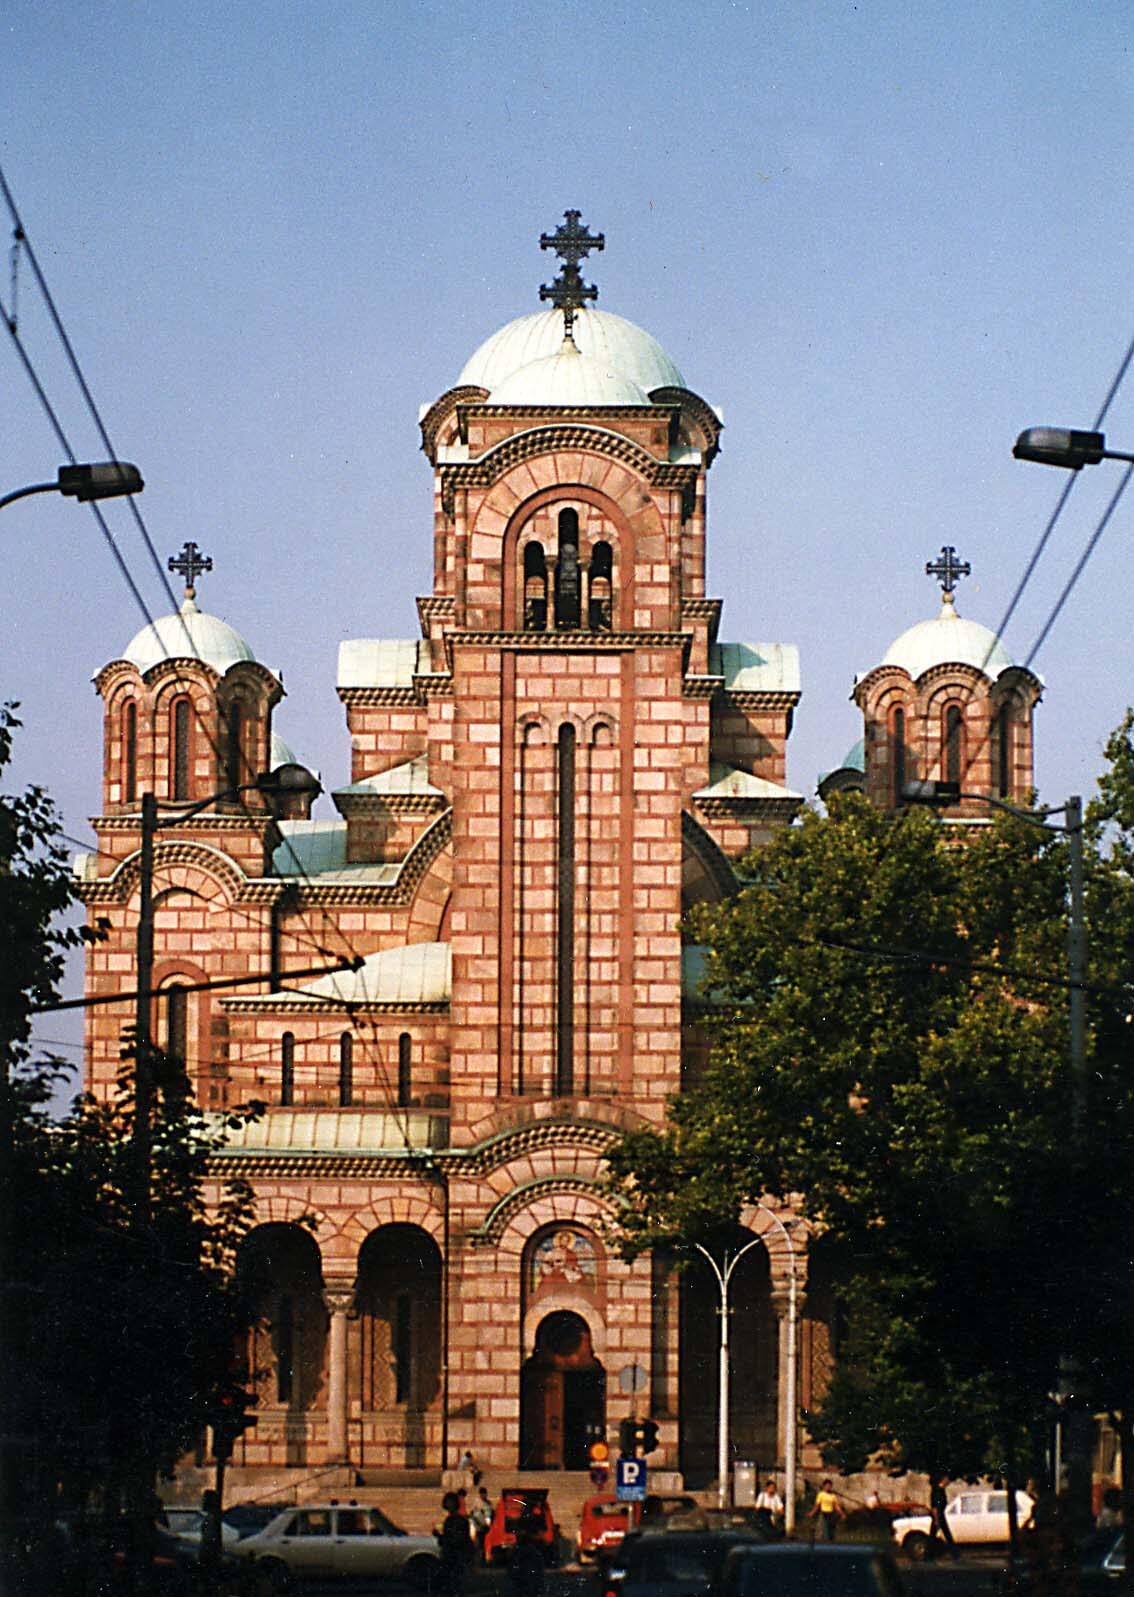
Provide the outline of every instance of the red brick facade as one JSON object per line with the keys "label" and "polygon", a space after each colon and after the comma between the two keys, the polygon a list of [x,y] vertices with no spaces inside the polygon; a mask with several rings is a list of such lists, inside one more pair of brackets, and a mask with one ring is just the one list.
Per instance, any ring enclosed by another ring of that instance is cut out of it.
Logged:
{"label": "red brick facade", "polygon": [[[237,743],[242,776],[268,767],[280,682],[255,661],[214,656],[204,616],[199,649],[152,663],[134,648],[97,678],[107,711],[103,811],[82,892],[112,933],[89,953],[89,994],[132,988],[138,893],[139,795],[155,792],[163,820],[156,851],[155,984],[260,974],[259,983],[154,1006],[157,1037],[182,1047],[203,1105],[217,1110],[260,1096],[270,1108],[217,1162],[255,1184],[259,1223],[247,1251],[263,1296],[261,1408],[237,1462],[274,1469],[348,1462],[356,1470],[451,1465],[466,1447],[493,1468],[581,1466],[589,1442],[632,1412],[659,1420],[663,1466],[705,1472],[715,1428],[712,1302],[653,1259],[626,1266],[603,1238],[602,1152],[622,1128],[656,1122],[702,1049],[682,987],[681,911],[733,890],[732,863],[794,813],[800,799],[784,787],[785,747],[799,688],[791,649],[717,644],[720,603],[705,597],[705,489],[720,423],[698,396],[667,380],[634,405],[494,405],[488,388],[466,383],[439,398],[422,420],[423,447],[434,472],[433,593],[419,601],[422,640],[344,645],[338,683],[350,739],[350,784],[333,794],[340,823],[292,819],[279,835],[259,800],[220,803],[179,824],[177,815],[225,785]],[[788,1265],[776,1219],[760,1210],[748,1218],[769,1243],[742,1294],[756,1341],[740,1354],[734,1429],[742,1456],[782,1459],[782,1322]],[[112,1089],[129,1003],[91,1010],[86,1071],[96,1093]],[[366,959],[355,977],[287,980],[329,952]],[[580,348],[601,313],[578,313]]]}

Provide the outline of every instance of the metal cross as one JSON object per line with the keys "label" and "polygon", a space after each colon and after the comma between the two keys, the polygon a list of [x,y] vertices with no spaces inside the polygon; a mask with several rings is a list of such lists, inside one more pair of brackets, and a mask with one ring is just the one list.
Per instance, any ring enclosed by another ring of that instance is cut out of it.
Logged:
{"label": "metal cross", "polygon": [[955,546],[943,546],[938,560],[926,563],[926,574],[939,579],[945,597],[951,597],[956,585],[956,578],[971,575],[971,563],[957,560]]}
{"label": "metal cross", "polygon": [[577,310],[599,296],[597,287],[585,283],[579,270],[579,263],[593,250],[602,251],[605,246],[604,234],[592,235],[580,223],[581,211],[568,209],[564,214],[566,222],[552,234],[542,233],[540,240],[541,249],[552,249],[564,262],[559,274],[552,283],[540,286],[540,301],[550,301],[563,312],[565,337],[573,341],[573,324]]}
{"label": "metal cross", "polygon": [[191,599],[195,597],[195,585],[197,574],[204,572],[210,572],[213,567],[212,557],[200,555],[198,544],[194,541],[187,541],[183,546],[180,556],[176,557],[171,556],[168,561],[168,570],[183,575],[185,582],[185,597]]}

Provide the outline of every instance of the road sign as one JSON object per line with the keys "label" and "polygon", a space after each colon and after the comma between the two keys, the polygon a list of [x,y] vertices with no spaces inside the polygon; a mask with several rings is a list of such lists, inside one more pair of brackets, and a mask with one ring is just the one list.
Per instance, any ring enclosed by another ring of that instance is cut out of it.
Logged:
{"label": "road sign", "polygon": [[616,1498],[620,1501],[644,1501],[646,1496],[647,1466],[644,1460],[632,1457],[622,1456],[617,1459],[615,1472]]}

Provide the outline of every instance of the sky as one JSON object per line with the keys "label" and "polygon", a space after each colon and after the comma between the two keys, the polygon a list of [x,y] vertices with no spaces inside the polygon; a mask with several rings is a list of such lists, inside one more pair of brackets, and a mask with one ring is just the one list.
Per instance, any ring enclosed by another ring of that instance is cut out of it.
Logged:
{"label": "sky", "polygon": [[[537,242],[573,206],[607,246],[586,264],[601,306],[647,327],[727,424],[709,485],[708,591],[726,601],[721,637],[797,643],[804,689],[789,750],[788,782],[807,795],[862,732],[849,690],[904,628],[937,612],[940,593],[923,568],[948,543],[974,567],[957,596],[960,613],[997,627],[1066,481],[1062,473],[1012,459],[1012,440],[1028,424],[1093,426],[1133,334],[1130,182],[1134,137],[1129,7],[1114,0],[907,0],[497,4],[263,0],[253,7],[210,0],[8,0],[0,25],[0,163],[116,452],[143,469],[142,513],[162,562],[192,538],[216,563],[199,584],[200,605],[230,621],[287,686],[274,724],[329,788],[349,780],[349,747],[334,681],[342,638],[417,636],[415,597],[430,590],[432,484],[416,421],[495,328],[533,309],[555,266]],[[0,697],[19,700],[24,726],[5,785],[45,784],[59,802],[68,834],[87,845],[100,790],[101,708],[90,681],[145,621],[88,511],[51,493],[4,508]],[[1134,634],[1128,614],[1134,493],[1122,501],[1033,664],[1047,688],[1036,717],[1037,781],[1047,803],[1093,791],[1106,739],[1134,697]],[[1082,473],[1004,637],[1014,657],[1026,661],[1122,474],[1107,462]],[[0,343],[0,493],[53,478],[63,455],[10,340]],[[14,285],[19,334],[79,460],[105,457],[24,258]],[[125,506],[106,506],[115,541],[152,614],[167,613],[169,600]],[[1134,452],[1134,371],[1105,417],[1110,445]],[[78,1021],[46,1016],[38,1034],[76,1049]],[[12,310],[8,217],[0,296]]]}

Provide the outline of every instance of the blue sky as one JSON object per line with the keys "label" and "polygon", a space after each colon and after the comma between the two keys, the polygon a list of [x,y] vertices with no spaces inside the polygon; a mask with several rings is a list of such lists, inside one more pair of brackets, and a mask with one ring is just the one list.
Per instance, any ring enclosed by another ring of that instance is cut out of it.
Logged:
{"label": "blue sky", "polygon": [[[924,564],[948,541],[975,566],[957,601],[962,614],[996,625],[1062,485],[1061,474],[1012,461],[1011,441],[1027,423],[1091,424],[1131,335],[1132,81],[1128,6],[1059,0],[905,3],[409,4],[76,0],[65,6],[9,0],[0,27],[0,159],[118,452],[144,469],[142,510],[163,558],[192,537],[216,560],[200,601],[235,625],[288,686],[277,726],[332,786],[346,779],[349,753],[333,682],[342,637],[415,635],[414,597],[430,587],[431,483],[416,429],[418,407],[449,388],[471,350],[498,325],[533,308],[552,267],[537,241],[573,205],[608,244],[588,265],[602,305],[648,327],[727,423],[710,484],[709,590],[726,600],[723,636],[798,642],[805,689],[789,754],[789,781],[807,793],[860,733],[848,691],[902,629],[937,609]],[[87,512],[47,495],[3,511],[7,621],[0,638],[0,691],[21,701],[26,724],[11,780],[48,784],[80,839],[98,798],[101,732],[90,676],[122,650],[142,621]],[[1134,496],[1124,502],[1035,665],[1048,685],[1037,719],[1038,781],[1049,802],[1092,788],[1105,738],[1134,696],[1134,638],[1127,613]],[[1111,493],[1118,467],[1084,473],[1005,641],[1024,658]],[[60,453],[8,342],[0,346],[0,491],[53,476]],[[19,281],[20,327],[81,459],[102,455],[24,266]],[[122,507],[109,507],[113,528],[155,614],[168,604]],[[1113,445],[1134,449],[1134,375],[1107,417]]]}

